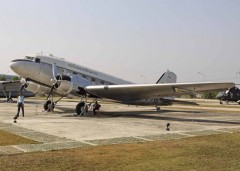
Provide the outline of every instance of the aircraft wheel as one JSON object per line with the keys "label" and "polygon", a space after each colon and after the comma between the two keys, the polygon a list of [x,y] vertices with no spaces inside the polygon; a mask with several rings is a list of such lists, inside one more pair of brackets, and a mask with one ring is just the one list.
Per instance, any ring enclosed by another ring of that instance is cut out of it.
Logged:
{"label": "aircraft wheel", "polygon": [[221,100],[220,103],[221,104],[222,104]]}
{"label": "aircraft wheel", "polygon": [[238,103],[240,106],[240,101]]}
{"label": "aircraft wheel", "polygon": [[88,112],[88,108],[86,104],[84,103],[86,102],[81,102],[79,103],[78,103],[76,107],[76,111],[77,115],[82,115],[84,112],[85,109],[85,112]]}
{"label": "aircraft wheel", "polygon": [[50,110],[54,109],[55,105],[54,107],[54,104],[51,104],[53,103],[49,100],[45,102],[44,106],[44,110],[47,111],[52,111]]}

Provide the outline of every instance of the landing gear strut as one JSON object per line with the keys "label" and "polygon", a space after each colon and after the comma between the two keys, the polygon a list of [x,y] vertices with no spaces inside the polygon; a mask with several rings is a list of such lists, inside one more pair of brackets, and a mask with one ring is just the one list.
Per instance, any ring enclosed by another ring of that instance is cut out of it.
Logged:
{"label": "landing gear strut", "polygon": [[[47,100],[44,105],[44,110],[48,112],[50,111],[54,111],[53,110],[57,102],[62,99],[62,97],[57,101],[54,103],[53,98],[53,93],[52,95],[53,90],[59,87],[60,83],[58,82],[56,82],[51,88],[50,93],[48,95]],[[52,99],[50,101],[49,98],[51,94]]]}

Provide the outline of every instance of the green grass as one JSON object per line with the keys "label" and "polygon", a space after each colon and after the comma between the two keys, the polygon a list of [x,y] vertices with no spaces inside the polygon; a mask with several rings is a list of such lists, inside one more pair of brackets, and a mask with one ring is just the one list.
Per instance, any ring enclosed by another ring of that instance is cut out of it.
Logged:
{"label": "green grass", "polygon": [[16,145],[21,144],[35,144],[39,142],[37,142],[23,137],[7,132],[3,130],[0,130],[0,146]]}
{"label": "green grass", "polygon": [[0,157],[0,170],[79,170],[129,170],[133,171],[144,170],[209,170],[213,171],[230,170],[240,170],[240,134],[236,132],[232,134],[223,134],[207,136],[188,138],[175,140],[161,141],[157,141],[145,143],[129,144],[91,147],[67,150],[44,152],[19,154],[15,155],[6,155]]}

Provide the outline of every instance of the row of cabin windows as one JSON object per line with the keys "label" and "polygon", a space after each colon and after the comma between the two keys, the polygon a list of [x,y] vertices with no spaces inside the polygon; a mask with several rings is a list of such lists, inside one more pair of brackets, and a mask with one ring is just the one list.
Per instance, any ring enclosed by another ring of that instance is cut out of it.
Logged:
{"label": "row of cabin windows", "polygon": [[[91,82],[103,85],[113,85],[113,83],[106,82],[102,80],[101,80],[91,77]],[[85,78],[89,80],[88,76],[87,78],[84,74],[83,77],[85,76],[86,77]]]}
{"label": "row of cabin windows", "polygon": [[103,85],[115,85],[112,83],[103,81],[103,80],[98,79],[91,77],[89,77],[85,75],[82,75],[78,74],[81,76],[87,79],[88,80],[92,81],[91,82]]}
{"label": "row of cabin windows", "polygon": [[64,74],[68,74],[72,75],[70,74],[78,75],[94,83],[100,84],[103,85],[113,85],[113,83],[107,82],[106,82],[102,80],[87,76],[83,74],[78,73],[74,71],[66,70],[68,69],[59,68],[59,73]]}
{"label": "row of cabin windows", "polygon": [[[74,71],[70,71],[70,70],[59,67],[58,68],[58,73],[62,75],[67,74],[72,75],[70,74],[78,75],[82,77],[87,79],[88,80],[92,81],[94,83],[100,83],[102,85],[113,85],[113,83],[105,82],[102,80],[96,79],[92,77],[89,77],[83,74],[78,73]],[[39,63],[42,61],[38,58],[26,56],[25,58],[33,61],[37,63]],[[46,64],[49,65],[50,68],[51,66],[50,64]]]}
{"label": "row of cabin windows", "polygon": [[[61,74],[72,74],[81,76],[89,80],[90,80],[90,76],[89,78],[85,75],[80,74],[80,73],[78,74],[77,72],[68,70],[63,68],[59,67],[58,72]],[[26,56],[27,59],[35,61],[36,63],[40,63],[42,61],[38,58],[30,57]],[[105,85],[113,85],[113,83],[105,82],[103,80],[99,80],[98,83],[100,82],[100,84]],[[96,79],[95,78],[91,78],[91,81],[95,83],[96,83]],[[66,73],[63,72],[67,71],[66,72]]]}

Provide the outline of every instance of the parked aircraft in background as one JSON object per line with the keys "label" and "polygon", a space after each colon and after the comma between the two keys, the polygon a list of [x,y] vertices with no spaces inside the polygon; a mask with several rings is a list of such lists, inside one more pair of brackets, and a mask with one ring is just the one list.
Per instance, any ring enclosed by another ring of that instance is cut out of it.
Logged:
{"label": "parked aircraft in background", "polygon": [[228,90],[219,92],[217,96],[215,97],[220,100],[220,104],[222,104],[222,101],[226,101],[227,103],[231,102],[235,102],[239,104],[240,106],[240,89],[236,87],[233,87],[229,89]]}
{"label": "parked aircraft in background", "polygon": [[[20,89],[21,89],[22,85],[23,84],[19,81],[0,81],[0,97],[6,97],[6,102],[10,102],[14,101],[11,99],[17,97],[18,94]],[[29,91],[23,90],[24,92],[24,96],[27,97],[33,97],[34,95],[33,93]]]}
{"label": "parked aircraft in background", "polygon": [[[23,59],[15,59],[10,64],[10,68],[17,74],[23,78],[25,78],[25,87],[35,93],[47,93],[48,97],[43,109],[47,110],[52,109],[61,98],[66,97],[78,96],[81,97],[87,97],[91,96],[97,98],[105,98],[115,100],[122,103],[129,104],[149,104],[157,106],[161,104],[165,97],[174,96],[210,90],[226,89],[234,86],[234,83],[228,82],[224,82],[216,83],[218,82],[198,83],[176,83],[175,73],[169,72],[165,73],[156,84],[135,84],[101,72],[70,62],[62,58],[58,58],[51,55],[34,54],[25,56]],[[80,115],[86,111],[87,111],[87,98],[81,100],[76,107],[76,113]],[[56,94],[61,97],[58,101],[53,101],[53,98],[48,98],[54,94]],[[162,84],[161,81],[166,80],[166,83]],[[169,103],[172,99],[168,99]]]}

